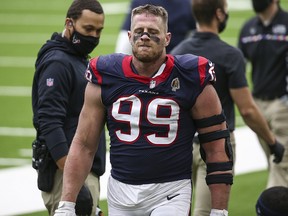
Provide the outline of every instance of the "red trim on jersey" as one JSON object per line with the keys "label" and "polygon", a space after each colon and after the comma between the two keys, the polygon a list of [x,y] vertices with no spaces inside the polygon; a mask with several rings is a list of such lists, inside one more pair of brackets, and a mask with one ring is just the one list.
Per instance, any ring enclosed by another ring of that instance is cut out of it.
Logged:
{"label": "red trim on jersey", "polygon": [[198,62],[198,69],[200,80],[200,85],[202,86],[204,83],[206,76],[206,66],[208,62],[209,61],[205,58],[200,56],[197,58],[199,59]]}
{"label": "red trim on jersey", "polygon": [[142,83],[149,84],[151,81],[152,80],[156,81],[157,85],[162,82],[166,80],[169,75],[170,75],[172,70],[174,66],[174,58],[172,55],[168,55],[166,56],[167,58],[166,65],[164,71],[158,76],[153,78],[147,77],[142,76],[134,73],[131,66],[132,56],[126,56],[123,58],[122,67],[124,74],[126,77],[135,79]]}
{"label": "red trim on jersey", "polygon": [[98,71],[96,67],[97,61],[98,61],[98,57],[93,58],[91,59],[89,64],[91,69],[92,69],[92,71],[96,78],[99,85],[100,84],[101,86],[102,82],[102,77]]}

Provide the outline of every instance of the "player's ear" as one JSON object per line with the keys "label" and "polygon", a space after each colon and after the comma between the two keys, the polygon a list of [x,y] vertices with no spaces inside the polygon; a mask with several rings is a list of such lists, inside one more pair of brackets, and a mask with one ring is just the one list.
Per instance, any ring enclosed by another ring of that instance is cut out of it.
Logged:
{"label": "player's ear", "polygon": [[171,37],[171,33],[169,32],[166,33],[165,42],[165,46],[168,46],[170,43]]}
{"label": "player's ear", "polygon": [[132,39],[131,36],[132,38],[131,32],[132,31],[127,31],[128,38],[131,45],[132,47]]}

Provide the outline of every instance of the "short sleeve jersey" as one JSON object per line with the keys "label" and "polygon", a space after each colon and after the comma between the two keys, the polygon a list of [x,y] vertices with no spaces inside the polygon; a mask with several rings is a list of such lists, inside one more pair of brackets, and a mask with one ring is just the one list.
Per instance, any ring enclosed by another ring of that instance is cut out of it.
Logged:
{"label": "short sleeve jersey", "polygon": [[192,140],[196,129],[192,118],[190,112],[197,98],[204,88],[214,77],[212,63],[205,58],[192,55],[175,56],[167,55],[166,65],[162,72],[158,73],[151,78],[138,75],[133,70],[131,66],[132,56],[121,54],[113,54],[91,59],[86,74],[87,79],[91,82],[101,86],[102,94],[102,101],[107,109],[107,125],[110,137],[110,159],[112,167],[111,173],[114,178],[122,182],[132,184],[137,184],[158,183],[191,178],[192,144]]}
{"label": "short sleeve jersey", "polygon": [[263,24],[257,16],[252,18],[246,22],[241,30],[238,43],[239,48],[243,51],[244,57],[251,62],[252,66],[253,95],[258,98],[265,99],[271,99],[278,98],[288,93],[288,13],[280,9],[275,16],[270,24],[266,26]]}
{"label": "short sleeve jersey", "polygon": [[236,48],[229,45],[220,39],[216,34],[207,32],[196,32],[192,36],[181,43],[176,47],[172,50],[171,54],[180,54],[191,53],[197,55],[203,56],[207,58],[212,61],[215,65],[216,81],[214,85],[221,102],[227,121],[229,125],[229,128],[232,132],[235,128],[235,116],[234,103],[232,98],[230,94],[230,89],[235,89],[248,86],[245,73],[245,64],[243,55],[240,50]]}

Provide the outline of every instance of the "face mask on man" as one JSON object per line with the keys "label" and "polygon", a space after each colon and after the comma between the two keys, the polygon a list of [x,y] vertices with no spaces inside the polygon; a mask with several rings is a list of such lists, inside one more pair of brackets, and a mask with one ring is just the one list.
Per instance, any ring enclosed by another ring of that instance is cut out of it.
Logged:
{"label": "face mask on man", "polygon": [[218,30],[219,33],[223,32],[226,27],[228,18],[229,18],[229,14],[224,12],[223,12],[225,15],[225,17],[223,21],[219,23]]}
{"label": "face mask on man", "polygon": [[93,51],[95,47],[99,44],[99,37],[87,36],[84,35],[76,31],[74,27],[74,31],[72,35],[71,39],[73,46],[78,53],[83,56],[86,56]]}
{"label": "face mask on man", "polygon": [[272,0],[252,0],[252,5],[255,12],[258,13],[265,11],[269,6],[272,2]]}

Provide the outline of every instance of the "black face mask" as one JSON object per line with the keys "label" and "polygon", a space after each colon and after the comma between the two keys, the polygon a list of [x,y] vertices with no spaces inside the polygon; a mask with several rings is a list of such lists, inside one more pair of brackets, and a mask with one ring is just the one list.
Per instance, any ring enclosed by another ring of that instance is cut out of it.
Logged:
{"label": "black face mask", "polygon": [[273,0],[252,0],[252,2],[253,8],[256,13],[258,13],[262,12],[268,8],[272,1]]}
{"label": "black face mask", "polygon": [[81,34],[75,30],[75,28],[74,27],[74,31],[72,35],[71,39],[73,46],[77,51],[80,55],[85,56],[86,56],[93,51],[95,47],[99,44],[99,37],[87,36]]}
{"label": "black face mask", "polygon": [[223,32],[226,27],[228,18],[229,18],[229,14],[224,12],[225,16],[225,17],[224,21],[219,23],[218,30],[219,33]]}

